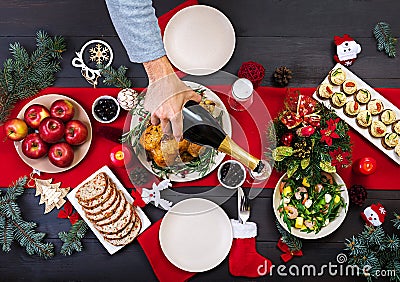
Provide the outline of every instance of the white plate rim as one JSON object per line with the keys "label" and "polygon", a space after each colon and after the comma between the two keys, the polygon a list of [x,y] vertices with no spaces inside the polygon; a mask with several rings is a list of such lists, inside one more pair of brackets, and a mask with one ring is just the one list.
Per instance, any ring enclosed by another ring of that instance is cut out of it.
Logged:
{"label": "white plate rim", "polygon": [[[230,115],[227,109],[221,99],[213,91],[206,87],[198,83],[190,81],[183,81],[185,84],[193,89],[199,88],[205,89],[205,93],[206,97],[212,100],[216,103],[217,107],[221,109],[224,113],[223,118],[223,127],[228,136],[232,138],[232,125]],[[193,172],[195,173],[188,174],[183,178],[177,175],[169,175],[168,179],[175,182],[187,182],[197,180],[202,178],[198,172]],[[143,149],[140,153],[135,153],[141,164],[151,173],[156,176],[158,176],[152,169],[151,165],[151,161],[148,161]],[[221,164],[225,157],[226,153],[219,152],[214,159],[214,163],[209,170],[203,177],[207,176],[208,174],[212,172]],[[132,116],[130,126],[130,130],[136,125],[138,121],[138,117]]]}
{"label": "white plate rim", "polygon": [[302,232],[300,230],[293,227],[291,231],[287,227],[279,213],[278,208],[281,199],[279,191],[279,185],[284,178],[287,174],[286,172],[278,181],[275,187],[272,200],[274,213],[278,221],[283,228],[290,233],[295,236],[299,238],[306,239],[319,239],[325,237],[329,235],[338,229],[344,221],[348,211],[349,205],[349,200],[348,191],[346,185],[341,177],[336,173],[331,173],[334,179],[337,184],[342,184],[341,190],[341,194],[343,198],[346,205],[345,207],[342,207],[338,217],[337,217],[331,222],[327,226],[323,227],[316,235],[314,232],[310,233]]}
{"label": "white plate rim", "polygon": [[[178,69],[188,74],[193,75],[201,76],[202,75],[208,75],[218,71],[228,63],[232,56],[234,52],[236,44],[236,40],[235,31],[231,22],[226,15],[219,10],[213,7],[206,5],[194,5],[185,8],[179,11],[170,19],[165,28],[164,33],[163,41],[167,56],[173,65]],[[208,68],[198,69],[186,69],[179,64],[175,59],[175,55],[173,51],[169,47],[168,41],[170,32],[175,28],[174,25],[178,21],[180,17],[184,16],[189,13],[189,14],[195,10],[200,10],[207,10],[217,14],[226,22],[227,26],[227,32],[231,34],[232,45],[224,61],[222,61],[218,65],[217,69]]]}
{"label": "white plate rim", "polygon": [[[214,268],[220,264],[228,255],[230,251],[232,243],[233,237],[233,233],[229,217],[221,207],[215,203],[209,200],[202,198],[190,198],[181,201],[174,205],[165,215],[160,225],[159,234],[159,240],[161,248],[165,256],[172,264],[181,269],[186,271],[193,272],[202,272],[207,271]],[[172,255],[168,253],[165,241],[163,237],[163,230],[169,227],[166,225],[171,223],[167,222],[173,211],[183,205],[187,205],[193,206],[197,201],[206,202],[210,205],[210,209],[214,209],[217,210],[219,215],[225,220],[226,224],[226,233],[222,236],[225,240],[225,253],[207,267],[201,268],[182,266]]]}
{"label": "white plate rim", "polygon": [[[129,203],[132,204],[134,201],[132,197],[125,188],[109,167],[105,165],[96,171],[91,175],[80,183],[76,188],[72,189],[67,196],[68,199],[84,221],[86,222],[89,227],[98,239],[102,245],[103,245],[110,255],[114,254],[125,246],[115,246],[106,241],[100,233],[94,226],[92,222],[87,218],[81,206],[78,202],[75,196],[78,189],[84,184],[88,181],[94,178],[98,173],[103,172],[107,174],[112,180],[116,184],[116,188],[122,192]],[[140,229],[139,235],[143,232],[152,224],[146,215],[140,207],[136,207],[137,214],[138,214],[142,222],[141,231]]]}
{"label": "white plate rim", "polygon": [[[35,104],[41,104],[41,101],[44,100],[54,99],[54,101],[59,99],[63,99],[68,100],[74,103],[74,105],[78,107],[80,114],[84,116],[85,120],[84,121],[88,126],[88,137],[86,142],[79,146],[84,146],[85,148],[81,157],[75,160],[75,157],[73,163],[69,167],[63,168],[57,167],[50,163],[46,156],[42,158],[38,159],[30,159],[24,156],[21,150],[22,141],[15,141],[14,144],[16,150],[21,159],[29,166],[34,169],[37,169],[42,172],[51,173],[57,173],[66,171],[73,168],[81,162],[85,157],[89,151],[92,140],[92,127],[89,116],[83,107],[75,100],[67,96],[59,94],[46,94],[35,98],[23,106],[17,116],[18,118],[23,119],[24,112],[30,105]],[[44,169],[36,164],[32,164],[32,162],[47,162],[52,169]],[[76,113],[75,115],[73,119],[76,119]]]}

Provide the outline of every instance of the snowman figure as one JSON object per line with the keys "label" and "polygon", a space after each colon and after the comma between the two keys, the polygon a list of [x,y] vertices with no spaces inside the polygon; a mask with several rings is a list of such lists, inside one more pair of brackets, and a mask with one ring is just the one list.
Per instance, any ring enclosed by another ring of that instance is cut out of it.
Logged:
{"label": "snowman figure", "polygon": [[371,226],[372,225],[376,227],[381,225],[384,221],[386,215],[386,211],[384,207],[379,203],[375,204],[373,204],[365,209],[362,213],[361,211],[361,216],[367,224],[367,225]]}
{"label": "snowman figure", "polygon": [[361,45],[360,45],[352,38],[347,34],[344,34],[343,37],[337,36],[334,37],[334,42],[336,46],[337,50],[337,54],[335,55],[334,56],[334,60],[339,63],[340,63],[345,66],[351,66],[356,59],[358,54],[361,52]]}

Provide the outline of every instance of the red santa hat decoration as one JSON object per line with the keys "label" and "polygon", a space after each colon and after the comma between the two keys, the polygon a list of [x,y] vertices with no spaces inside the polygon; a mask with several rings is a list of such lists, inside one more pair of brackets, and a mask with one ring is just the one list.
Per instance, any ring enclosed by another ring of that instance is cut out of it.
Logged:
{"label": "red santa hat decoration", "polygon": [[386,216],[386,211],[384,207],[379,203],[375,203],[377,204],[373,204],[365,209],[363,210],[365,211],[361,212],[361,216],[367,224],[371,226],[372,225],[376,227],[381,225],[384,221]]}
{"label": "red santa hat decoration", "polygon": [[361,52],[361,45],[360,45],[352,38],[347,34],[344,34],[343,37],[337,36],[334,37],[334,42],[336,46],[337,49],[337,53],[338,54],[334,55],[334,60],[339,63],[340,63],[345,66],[351,66],[356,59],[358,54]]}

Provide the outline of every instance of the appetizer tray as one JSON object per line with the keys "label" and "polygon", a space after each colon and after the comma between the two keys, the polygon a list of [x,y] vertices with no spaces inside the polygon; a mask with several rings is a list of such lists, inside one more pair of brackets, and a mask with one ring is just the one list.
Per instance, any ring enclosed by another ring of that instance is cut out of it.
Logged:
{"label": "appetizer tray", "polygon": [[[344,111],[345,106],[338,108],[334,108],[330,98],[322,99],[317,93],[318,87],[312,96],[314,98],[328,108],[335,110],[336,114],[358,132],[400,166],[400,156],[396,154],[394,149],[386,149],[382,144],[382,138],[373,137],[370,133],[368,127],[364,128],[358,125],[356,121],[356,116],[352,117],[347,116]],[[389,109],[394,111],[396,115],[396,120],[400,120],[400,110],[388,100],[344,66],[338,63],[334,67],[331,72],[333,72],[340,67],[346,75],[346,80],[351,80],[355,82],[358,89],[367,89],[371,95],[371,100],[378,99],[383,103],[383,110]],[[332,88],[334,92],[343,92],[340,86],[334,85],[329,81],[329,73],[321,83],[322,84],[329,84]],[[355,100],[356,93],[350,95],[346,95],[347,102]],[[393,132],[391,125],[386,125],[386,132],[389,133]],[[360,104],[361,110],[367,110],[367,104]],[[372,117],[372,121],[380,120],[379,114]]]}
{"label": "appetizer tray", "polygon": [[[115,253],[125,246],[115,246],[106,241],[100,233],[94,226],[92,222],[86,217],[85,213],[76,198],[75,195],[77,191],[82,185],[91,180],[98,174],[102,172],[106,173],[109,178],[115,183],[117,189],[121,191],[125,197],[127,201],[131,204],[133,203],[133,199],[131,196],[121,183],[108,166],[104,166],[95,172],[74,189],[67,195],[68,200],[69,200],[81,217],[88,225],[98,239],[101,243],[111,255]],[[148,228],[152,224],[146,215],[139,207],[135,207],[136,211],[139,216],[141,220],[142,224],[139,234]]]}

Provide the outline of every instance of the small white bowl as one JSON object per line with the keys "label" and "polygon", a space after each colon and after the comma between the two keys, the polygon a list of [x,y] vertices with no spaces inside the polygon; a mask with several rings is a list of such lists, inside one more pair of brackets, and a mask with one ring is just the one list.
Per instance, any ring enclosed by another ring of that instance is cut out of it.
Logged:
{"label": "small white bowl", "polygon": [[[99,97],[93,102],[92,107],[92,114],[95,120],[101,123],[110,123],[116,120],[118,117],[120,113],[120,106],[118,102],[114,97],[108,95],[104,95]],[[102,120],[100,117],[98,117],[94,110],[95,107],[98,103],[100,99],[108,99],[113,100],[117,107],[117,112],[115,116],[111,119],[107,121]]]}
{"label": "small white bowl", "polygon": [[[246,170],[244,166],[239,162],[235,160],[228,160],[222,163],[221,164],[218,169],[217,176],[220,184],[224,187],[230,189],[235,189],[241,186],[244,182],[246,178]],[[243,179],[235,186],[229,186],[224,183],[223,182],[221,179],[221,171],[223,166],[228,163],[232,163],[240,165],[239,166],[243,172]]]}

